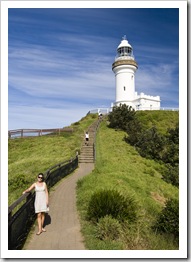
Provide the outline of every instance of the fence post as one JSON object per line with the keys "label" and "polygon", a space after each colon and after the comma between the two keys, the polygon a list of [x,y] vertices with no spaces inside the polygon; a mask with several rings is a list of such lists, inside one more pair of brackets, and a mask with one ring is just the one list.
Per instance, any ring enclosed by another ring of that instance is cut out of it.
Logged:
{"label": "fence post", "polygon": [[9,226],[10,222],[12,218],[12,210],[8,215],[8,249],[9,249],[13,248],[11,246],[12,240],[11,242],[12,236],[12,225]]}

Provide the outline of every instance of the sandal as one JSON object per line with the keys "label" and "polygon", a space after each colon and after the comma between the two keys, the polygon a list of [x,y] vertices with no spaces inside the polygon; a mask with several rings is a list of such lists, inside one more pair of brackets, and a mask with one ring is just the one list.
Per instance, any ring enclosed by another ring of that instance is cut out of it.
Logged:
{"label": "sandal", "polygon": [[43,231],[36,233],[36,235],[40,235],[42,232]]}
{"label": "sandal", "polygon": [[46,229],[42,228],[42,232],[46,232]]}

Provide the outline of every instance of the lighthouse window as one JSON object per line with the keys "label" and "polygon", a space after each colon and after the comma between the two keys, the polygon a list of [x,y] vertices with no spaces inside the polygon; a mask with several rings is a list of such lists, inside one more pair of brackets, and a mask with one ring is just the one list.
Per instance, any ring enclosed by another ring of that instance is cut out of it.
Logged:
{"label": "lighthouse window", "polygon": [[131,56],[132,50],[130,47],[122,47],[118,49],[118,56],[127,56],[127,55]]}
{"label": "lighthouse window", "polygon": [[125,92],[126,88],[124,85],[124,90]]}

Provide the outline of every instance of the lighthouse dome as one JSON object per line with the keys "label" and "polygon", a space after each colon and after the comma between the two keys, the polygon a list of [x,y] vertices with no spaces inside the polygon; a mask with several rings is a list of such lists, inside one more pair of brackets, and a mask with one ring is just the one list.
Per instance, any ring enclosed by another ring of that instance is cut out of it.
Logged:
{"label": "lighthouse dome", "polygon": [[122,39],[122,40],[117,49],[117,57],[115,58],[130,58],[130,59],[134,58],[133,53],[133,49],[131,45],[129,43],[126,38],[126,37],[125,35]]}
{"label": "lighthouse dome", "polygon": [[125,38],[124,40],[122,40],[117,49],[118,49],[122,47],[128,47],[132,48],[132,47]]}

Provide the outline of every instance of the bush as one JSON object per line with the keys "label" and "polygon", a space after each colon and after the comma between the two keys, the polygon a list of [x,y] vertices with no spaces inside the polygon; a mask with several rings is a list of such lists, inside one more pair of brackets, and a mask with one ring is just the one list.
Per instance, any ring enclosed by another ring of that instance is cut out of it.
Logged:
{"label": "bush", "polygon": [[162,135],[160,135],[155,127],[153,127],[144,132],[141,137],[140,139],[136,144],[137,149],[141,156],[143,157],[160,160],[161,158],[162,151],[164,147],[164,139]]}
{"label": "bush", "polygon": [[125,136],[124,140],[128,143],[133,146],[134,145],[139,141],[141,137],[143,132],[144,132],[141,122],[135,117],[134,119],[127,123],[129,124],[126,125],[126,129],[125,131],[127,132],[128,136]]}
{"label": "bush", "polygon": [[137,217],[137,209],[136,202],[133,197],[129,196],[125,197],[115,190],[103,190],[94,193],[91,198],[88,206],[87,215],[88,219],[93,221],[94,222],[98,222],[100,218],[107,216],[105,215],[110,215],[111,217],[120,221],[124,221],[127,220],[131,222],[135,221]]}
{"label": "bush", "polygon": [[114,106],[112,110],[113,111],[109,113],[108,117],[109,123],[110,121],[109,127],[124,130],[126,130],[126,125],[127,127],[128,122],[133,120],[135,115],[135,110],[131,107],[130,107],[125,104],[121,104],[118,106]]}
{"label": "bush", "polygon": [[27,176],[23,175],[15,175],[17,176],[13,177],[8,180],[8,185],[10,189],[11,187],[11,190],[15,190],[19,188],[21,188],[25,186],[29,186],[27,185],[31,183],[31,182]]}
{"label": "bush", "polygon": [[104,217],[99,219],[96,230],[96,234],[97,238],[101,239],[102,240],[117,240],[119,237],[121,230],[121,226],[118,220],[113,218],[109,215],[107,215]]}
{"label": "bush", "polygon": [[162,211],[159,215],[155,225],[154,225],[153,229],[158,230],[156,231],[161,232],[173,235],[176,238],[174,239],[178,239],[179,237],[179,201],[175,199],[169,199],[166,203],[166,204]]}
{"label": "bush", "polygon": [[173,166],[176,164],[179,164],[179,129],[178,124],[175,129],[168,129],[168,131],[166,135],[166,145],[165,150],[163,154],[163,161],[164,163],[168,163]]}
{"label": "bush", "polygon": [[170,183],[175,186],[178,187],[179,187],[179,165],[176,165],[176,164],[173,166],[172,166],[169,164],[166,165],[167,169],[165,172],[162,176],[162,178],[165,182]]}

